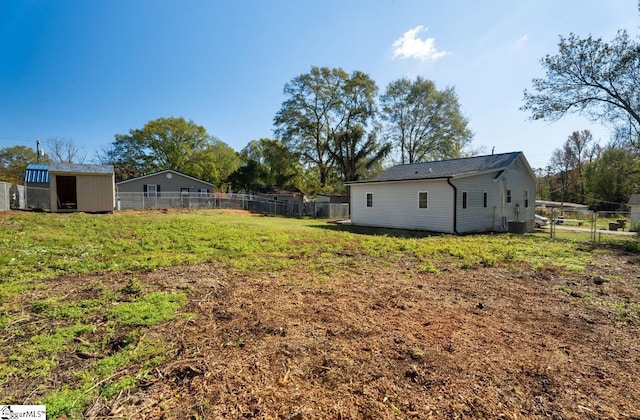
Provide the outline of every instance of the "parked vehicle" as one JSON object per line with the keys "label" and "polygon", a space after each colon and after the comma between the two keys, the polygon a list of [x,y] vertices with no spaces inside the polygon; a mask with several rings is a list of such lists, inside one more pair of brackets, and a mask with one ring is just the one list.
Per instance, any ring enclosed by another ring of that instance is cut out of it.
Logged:
{"label": "parked vehicle", "polygon": [[535,214],[535,226],[536,228],[540,228],[547,225],[548,223],[548,218],[542,216],[537,214]]}

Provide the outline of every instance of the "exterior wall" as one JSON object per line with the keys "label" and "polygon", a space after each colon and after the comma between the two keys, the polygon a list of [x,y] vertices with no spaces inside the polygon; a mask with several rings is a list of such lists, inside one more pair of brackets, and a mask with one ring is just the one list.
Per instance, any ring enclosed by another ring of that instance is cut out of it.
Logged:
{"label": "exterior wall", "polygon": [[630,214],[630,227],[635,229],[636,225],[640,222],[640,205],[631,205],[630,208],[631,209]]}
{"label": "exterior wall", "polygon": [[[510,221],[527,221],[527,231],[532,231],[535,226],[534,222],[535,204],[535,182],[529,174],[524,165],[516,165],[516,167],[508,169],[497,179],[495,172],[452,181],[458,190],[457,210],[458,218],[457,223],[458,233],[485,232],[496,232],[505,231]],[[462,194],[467,191],[467,209],[462,208]],[[511,203],[507,203],[507,190],[511,190]],[[487,208],[484,207],[484,192],[487,192]],[[529,190],[529,198],[527,203],[525,190]]]}
{"label": "exterior wall", "polygon": [[[355,225],[423,230],[448,233],[467,233],[497,231],[507,231],[509,221],[526,221],[528,231],[534,230],[535,197],[535,181],[528,169],[528,165],[519,158],[512,166],[501,173],[494,172],[452,179],[451,183],[456,186],[456,216],[454,232],[454,210],[453,189],[444,179],[434,180],[404,181],[351,184],[351,221]],[[429,192],[428,209],[418,209],[418,192]],[[366,207],[367,193],[373,193],[373,207]],[[463,209],[463,195],[466,191],[467,197],[467,207]],[[511,190],[511,203],[507,202],[507,190]],[[487,208],[484,207],[484,192],[487,192]],[[528,203],[525,195],[528,189]]]}
{"label": "exterior wall", "polygon": [[115,207],[115,191],[114,176],[78,175],[76,178],[78,211],[89,212],[112,212]]}
{"label": "exterior wall", "polygon": [[[495,180],[496,172],[451,181],[457,187],[457,233],[481,232],[498,231],[503,230],[502,225],[502,217],[503,211],[502,202],[503,198],[502,189],[502,182]],[[463,193],[467,192],[467,208],[463,208]],[[487,208],[484,207],[484,193],[487,192]]]}
{"label": "exterior wall", "polygon": [[[420,230],[449,233],[453,233],[453,189],[446,180],[438,180],[406,181],[363,184],[351,184],[351,220],[354,225]],[[419,192],[428,192],[428,209],[422,209],[418,207]],[[372,207],[367,207],[367,193],[373,193]]]}
{"label": "exterior wall", "polygon": [[61,209],[58,208],[57,183],[57,176],[76,176],[76,191],[77,209],[70,211],[93,212],[112,212],[115,207],[115,196],[114,175],[66,174],[68,173],[60,174],[50,173],[50,186],[51,208],[51,212],[66,212],[71,210]]}
{"label": "exterior wall", "polygon": [[[527,225],[527,231],[533,231],[535,224],[534,220],[535,206],[535,182],[523,163],[519,160],[497,178],[495,172],[452,181],[458,190],[457,207],[458,211],[457,222],[458,233],[465,233],[489,231],[507,231],[509,221],[525,221]],[[465,190],[467,194],[467,209],[462,209],[462,194]],[[483,207],[483,192],[488,193],[487,208]],[[507,190],[511,190],[511,202],[507,203]],[[527,189],[529,194],[527,203],[526,196]]]}
{"label": "exterior wall", "polygon": [[[153,184],[160,186],[160,193],[167,192],[180,192],[181,188],[189,188],[189,193],[198,193],[200,189],[205,189],[210,192],[212,192],[213,185],[192,178],[186,177],[178,173],[172,172],[165,172],[156,174],[146,177],[142,177],[118,183],[117,188],[118,192],[144,192],[144,185]],[[166,176],[171,174],[170,179]]]}

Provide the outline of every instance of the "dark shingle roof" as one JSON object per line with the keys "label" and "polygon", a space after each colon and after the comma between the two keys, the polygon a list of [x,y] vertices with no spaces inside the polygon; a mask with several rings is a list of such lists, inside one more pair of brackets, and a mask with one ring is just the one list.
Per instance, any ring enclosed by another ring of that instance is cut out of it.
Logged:
{"label": "dark shingle roof", "polygon": [[132,181],[139,180],[145,178],[153,177],[161,174],[168,173],[176,174],[193,180],[201,183],[209,185],[213,187],[215,186],[214,184],[192,176],[170,169],[163,170],[147,174],[130,178],[117,182],[116,181],[116,185],[126,184]]}
{"label": "dark shingle roof", "polygon": [[114,170],[113,166],[109,165],[94,165],[80,164],[58,163],[51,163],[49,166],[49,172],[61,173],[82,174],[113,174]]}
{"label": "dark shingle roof", "polygon": [[415,180],[426,179],[452,178],[490,171],[500,171],[509,167],[523,152],[512,152],[508,153],[480,156],[475,156],[466,158],[418,163],[393,166],[381,174],[369,180],[358,181],[353,183]]}

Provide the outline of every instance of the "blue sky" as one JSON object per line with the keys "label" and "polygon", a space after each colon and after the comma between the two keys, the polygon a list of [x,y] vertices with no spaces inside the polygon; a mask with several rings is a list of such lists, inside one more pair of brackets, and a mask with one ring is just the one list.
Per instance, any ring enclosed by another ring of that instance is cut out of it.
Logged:
{"label": "blue sky", "polygon": [[428,1],[424,0],[328,0],[317,2],[298,0],[242,0],[230,1],[196,0],[167,1],[159,0],[1,0],[0,5],[0,148],[21,144],[35,148],[36,138],[67,137],[86,149],[90,160],[98,148],[108,146],[115,137],[159,117],[180,116],[193,120],[239,152],[250,140],[273,136],[273,118],[285,98],[282,92],[286,82],[315,66],[340,67],[349,72],[359,70],[371,75],[382,92],[388,83],[399,78],[420,76],[434,81],[438,88],[454,87],[474,135],[474,145],[498,152],[523,151],[534,168],[546,166],[552,152],[575,130],[589,129],[604,145],[608,140],[610,130],[580,117],[568,118],[554,123],[528,121],[528,114],[521,111],[523,89],[530,88],[532,78],[544,76],[540,61],[545,54],[556,54],[559,36],[573,33],[611,39],[619,28],[637,35],[640,22],[637,0],[495,0],[484,2],[473,0]]}

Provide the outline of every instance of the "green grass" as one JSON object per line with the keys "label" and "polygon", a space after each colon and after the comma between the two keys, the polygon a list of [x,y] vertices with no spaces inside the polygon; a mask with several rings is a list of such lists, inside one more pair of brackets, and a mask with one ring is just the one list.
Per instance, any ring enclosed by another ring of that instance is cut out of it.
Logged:
{"label": "green grass", "polygon": [[[38,402],[46,404],[49,416],[77,417],[96,398],[108,399],[134,386],[172,352],[162,344],[145,338],[145,332],[149,327],[189,316],[181,310],[189,301],[186,293],[164,293],[147,291],[137,276],[115,291],[99,283],[83,285],[88,295],[74,299],[50,292],[47,281],[71,274],[150,271],[169,266],[217,262],[252,275],[301,267],[312,272],[314,281],[327,281],[346,272],[363,272],[373,263],[390,266],[407,261],[415,265],[417,274],[438,275],[442,270],[505,266],[531,270],[552,268],[558,271],[581,271],[590,263],[592,250],[578,241],[550,240],[546,234],[522,235],[496,234],[461,236],[433,235],[417,232],[362,228],[328,224],[323,221],[266,217],[247,217],[209,211],[100,215],[11,212],[0,230],[0,324],[4,337],[15,337],[16,346],[0,348],[0,383],[11,378],[45,380],[64,358],[78,351],[97,355],[83,370],[61,385],[39,397]],[[637,312],[637,307],[629,304],[620,311]],[[10,395],[4,395],[0,403],[15,403]],[[637,247],[637,241],[630,240],[628,248]],[[21,296],[38,296],[25,302]]]}

